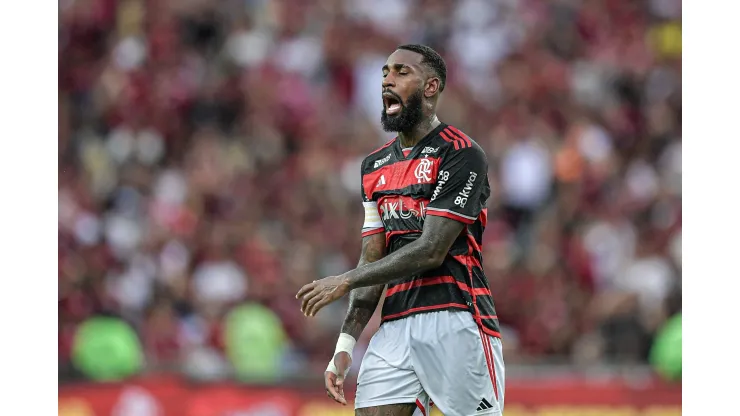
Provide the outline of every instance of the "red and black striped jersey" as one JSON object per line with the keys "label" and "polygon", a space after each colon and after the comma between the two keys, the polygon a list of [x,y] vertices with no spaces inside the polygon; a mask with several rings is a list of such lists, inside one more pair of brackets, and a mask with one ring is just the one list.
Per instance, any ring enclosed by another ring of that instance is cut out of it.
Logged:
{"label": "red and black striped jersey", "polygon": [[402,149],[399,139],[395,138],[365,158],[362,164],[362,196],[366,214],[362,236],[383,232],[385,236],[388,252],[393,252],[420,237],[426,215],[442,216],[464,223],[466,227],[455,241],[441,267],[388,284],[382,312],[383,321],[398,319],[417,313],[442,310],[468,310],[483,330],[490,335],[499,336],[499,326],[489,284],[482,266],[481,243],[487,220],[487,203],[490,193],[486,155],[479,145],[457,128],[442,123],[411,149]]}

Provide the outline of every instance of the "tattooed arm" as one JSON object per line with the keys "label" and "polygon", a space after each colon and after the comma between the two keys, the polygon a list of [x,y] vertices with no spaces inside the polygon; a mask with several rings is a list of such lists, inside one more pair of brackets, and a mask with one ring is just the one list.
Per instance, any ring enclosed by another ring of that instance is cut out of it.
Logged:
{"label": "tattooed arm", "polygon": [[455,240],[461,235],[467,225],[473,224],[480,219],[485,223],[485,209],[490,192],[487,176],[488,166],[485,154],[476,143],[459,149],[455,145],[455,150],[448,149],[439,167],[439,182],[427,207],[421,236],[413,241],[378,261],[364,265],[339,276],[331,276],[306,285],[297,293],[297,298],[302,299],[301,310],[308,316],[313,316],[326,305],[359,288],[390,283],[401,278],[412,276],[437,267],[442,264]]}
{"label": "tattooed arm", "polygon": [[416,240],[410,243],[374,264],[369,264],[345,273],[345,282],[352,291],[363,287],[390,283],[395,280],[420,273],[433,268],[438,267],[442,264],[456,238],[460,235],[465,225],[458,221],[439,216],[428,216],[424,225],[422,235]]}
{"label": "tattooed arm", "polygon": [[[324,376],[327,395],[339,403],[346,405],[343,388],[344,376],[350,367],[352,362],[351,353],[355,342],[359,337],[375,311],[384,289],[384,284],[360,288],[351,291],[349,305],[341,331],[337,349]],[[385,255],[385,233],[377,233],[363,238],[362,251],[358,267],[377,261]],[[351,337],[348,344],[347,336]]]}
{"label": "tattooed arm", "polygon": [[459,221],[435,215],[428,215],[425,221],[422,234],[419,238],[379,260],[369,263],[338,276],[334,276],[319,280],[306,285],[299,291],[296,297],[302,300],[301,309],[306,316],[313,316],[326,305],[340,298],[349,292],[354,292],[359,288],[381,286],[402,278],[418,274],[441,265],[448,253],[451,246],[464,229],[465,225]]}
{"label": "tattooed arm", "polygon": [[[349,306],[340,332],[350,335],[357,340],[371,318],[383,293],[384,284],[377,285],[358,288],[350,292]],[[362,252],[357,268],[379,260],[385,256],[385,233],[378,233],[363,238],[362,245]]]}

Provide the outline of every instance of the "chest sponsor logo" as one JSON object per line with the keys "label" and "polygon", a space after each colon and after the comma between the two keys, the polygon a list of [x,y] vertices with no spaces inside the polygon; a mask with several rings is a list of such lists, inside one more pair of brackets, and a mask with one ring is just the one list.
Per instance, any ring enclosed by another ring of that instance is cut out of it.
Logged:
{"label": "chest sponsor logo", "polygon": [[374,169],[379,167],[386,163],[390,160],[391,154],[390,154],[385,157],[381,159],[375,161],[373,167]]}
{"label": "chest sponsor logo", "polygon": [[454,203],[462,208],[464,208],[473,189],[474,184],[477,177],[477,173],[473,172],[469,172],[469,177],[464,187],[459,193],[456,197]]}
{"label": "chest sponsor logo", "polygon": [[418,202],[410,198],[402,198],[386,198],[381,201],[379,205],[380,214],[383,221],[387,221],[393,219],[410,219],[414,217],[424,220],[426,213],[426,204],[423,200]]}
{"label": "chest sponsor logo", "polygon": [[415,169],[414,174],[417,180],[417,183],[428,183],[432,181],[432,170],[433,164],[432,160],[424,158],[426,159],[420,159],[419,163]]}

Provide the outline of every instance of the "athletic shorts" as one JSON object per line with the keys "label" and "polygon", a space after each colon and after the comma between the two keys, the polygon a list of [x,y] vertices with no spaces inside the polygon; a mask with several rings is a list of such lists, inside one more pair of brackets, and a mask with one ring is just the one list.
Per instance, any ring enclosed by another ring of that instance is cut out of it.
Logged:
{"label": "athletic shorts", "polygon": [[501,340],[482,333],[468,311],[438,311],[419,314],[384,323],[372,338],[362,361],[358,377],[355,409],[393,404],[416,403],[418,408],[414,415],[429,416],[430,399],[445,416],[502,415],[504,404],[505,376]]}

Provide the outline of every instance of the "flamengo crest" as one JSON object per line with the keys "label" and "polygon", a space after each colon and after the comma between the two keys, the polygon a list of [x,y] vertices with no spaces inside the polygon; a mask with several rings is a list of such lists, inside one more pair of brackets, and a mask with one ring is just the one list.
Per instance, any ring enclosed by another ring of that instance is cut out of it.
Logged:
{"label": "flamengo crest", "polygon": [[422,181],[427,182],[432,182],[431,174],[432,176],[432,166],[433,162],[431,160],[424,158],[426,159],[420,159],[418,164],[414,172],[414,174],[417,179],[418,183],[422,183]]}

